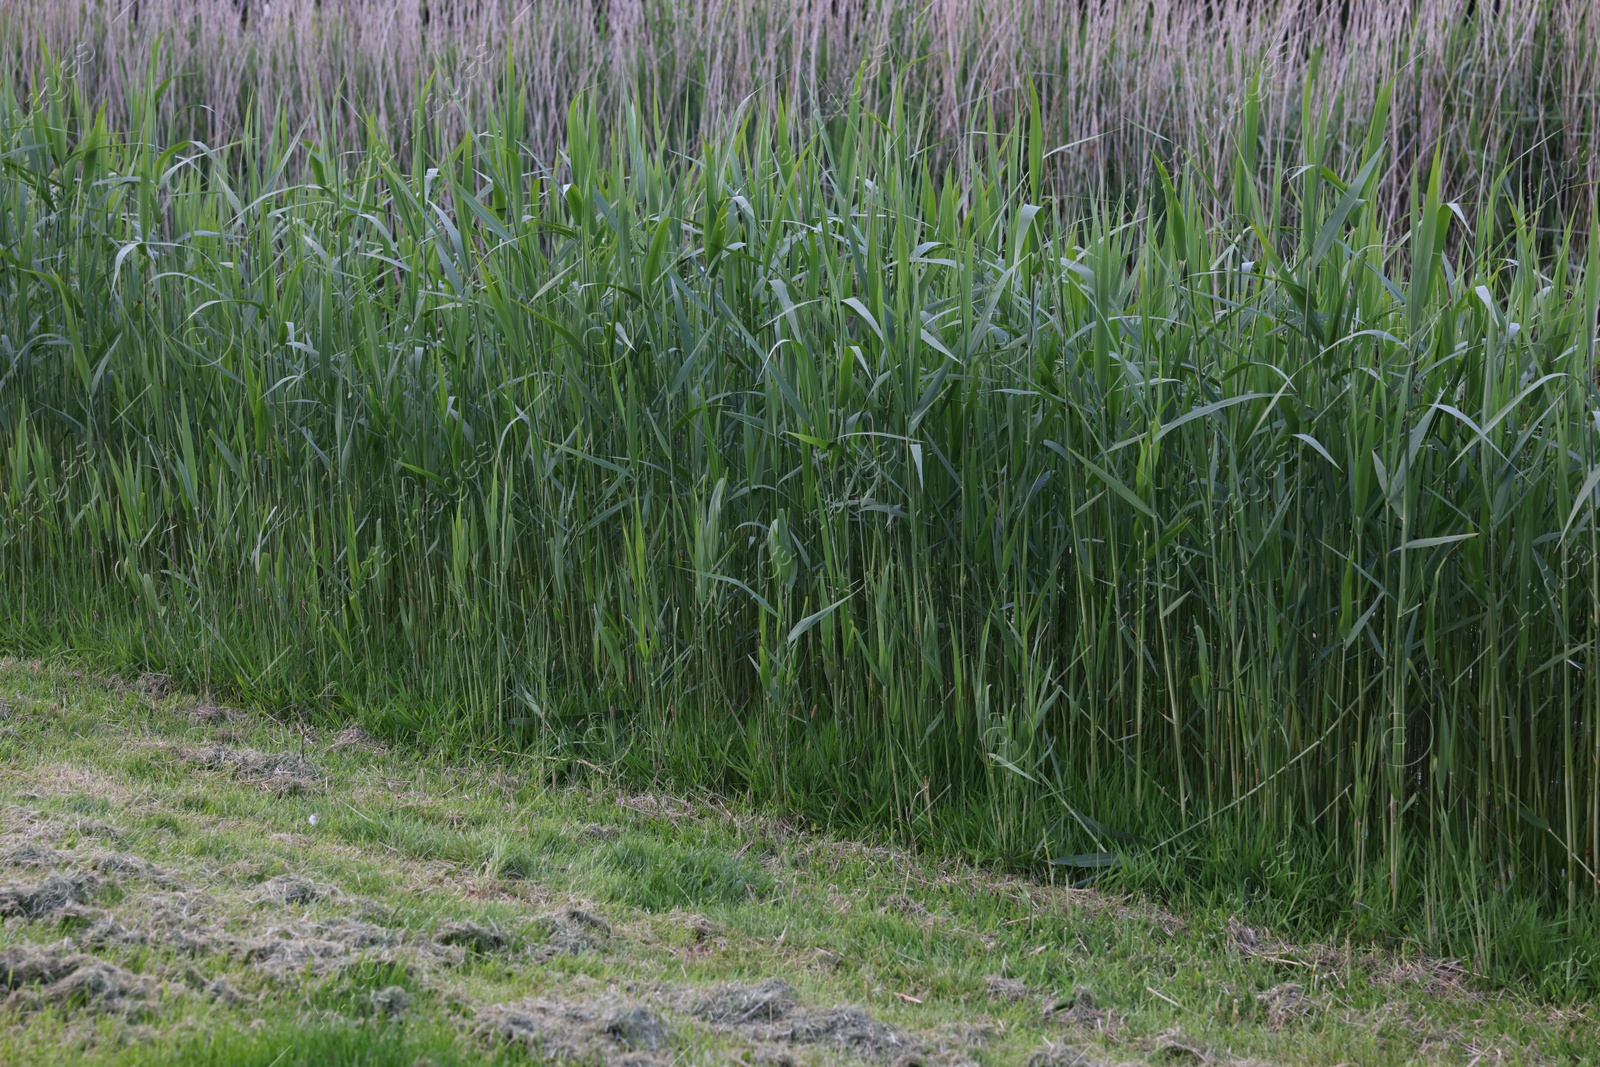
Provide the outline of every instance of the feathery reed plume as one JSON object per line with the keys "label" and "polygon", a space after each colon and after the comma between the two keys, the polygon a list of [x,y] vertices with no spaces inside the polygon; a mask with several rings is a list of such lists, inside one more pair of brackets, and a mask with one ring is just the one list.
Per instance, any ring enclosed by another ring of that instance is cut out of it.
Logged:
{"label": "feathery reed plume", "polygon": [[[692,142],[699,128],[730,116],[754,94],[764,107],[780,95],[832,113],[861,78],[864,107],[881,112],[896,92],[947,138],[960,140],[1027,107],[1030,90],[1038,92],[1048,147],[1071,146],[1048,157],[1046,168],[1060,193],[1135,187],[1153,178],[1150,159],[1188,160],[1225,185],[1230,147],[1215,132],[1231,126],[1257,77],[1263,158],[1299,159],[1304,100],[1340,103],[1323,135],[1330,164],[1350,163],[1384,87],[1391,82],[1383,195],[1396,206],[1438,148],[1461,171],[1480,181],[1508,163],[1531,200],[1564,194],[1600,177],[1595,136],[1600,96],[1600,5],[1529,0],[1376,0],[1370,3],[1282,0],[314,0],[0,0],[0,42],[6,72],[25,96],[36,84],[47,50],[73,67],[78,88],[118,126],[127,124],[128,94],[160,43],[160,77],[176,76],[160,107],[175,131],[217,144],[237,136],[254,103],[277,107],[330,143],[360,144],[370,115],[395,146],[405,151],[419,106],[440,138],[457,138],[509,93],[523,101],[521,140],[545,159],[559,146],[570,102],[586,89],[599,91],[602,111],[631,96],[645,101]],[[430,77],[447,91],[422,95]]]}

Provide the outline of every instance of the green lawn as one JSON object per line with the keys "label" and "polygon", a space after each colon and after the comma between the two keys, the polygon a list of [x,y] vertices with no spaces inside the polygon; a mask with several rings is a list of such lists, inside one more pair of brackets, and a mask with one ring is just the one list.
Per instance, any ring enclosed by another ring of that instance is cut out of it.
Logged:
{"label": "green lawn", "polygon": [[1595,1063],[1600,1029],[1586,1011],[1483,987],[1451,963],[1343,945],[1287,944],[1226,914],[1171,914],[1152,904],[824,836],[717,800],[625,792],[598,774],[556,786],[535,766],[495,760],[466,764],[209,703],[151,680],[105,679],[58,663],[0,661],[0,976],[11,991],[0,1014],[0,1063],[444,1065],[557,1059],[611,1063],[1077,1063],[1476,1064]]}

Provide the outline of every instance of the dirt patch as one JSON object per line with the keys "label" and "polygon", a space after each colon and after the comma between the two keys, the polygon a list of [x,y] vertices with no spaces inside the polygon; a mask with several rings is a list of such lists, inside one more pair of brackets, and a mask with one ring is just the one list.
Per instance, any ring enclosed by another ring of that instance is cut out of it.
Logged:
{"label": "dirt patch", "polygon": [[312,791],[323,783],[323,774],[311,760],[299,753],[287,752],[268,753],[253,749],[218,745],[198,750],[180,750],[179,756],[187,762],[194,763],[207,769],[228,771],[238,778],[282,796]]}
{"label": "dirt patch", "polygon": [[546,956],[561,954],[575,955],[603,947],[610,937],[612,929],[604,919],[578,907],[567,907],[539,918],[538,923],[546,935],[539,954]]}
{"label": "dirt patch", "polygon": [[437,944],[460,947],[468,951],[486,955],[509,947],[512,941],[511,935],[493,927],[487,927],[471,921],[443,923],[436,932],[433,939]]}
{"label": "dirt patch", "polygon": [[70,906],[85,904],[99,887],[100,881],[93,873],[80,871],[69,874],[52,874],[37,883],[20,883],[0,884],[0,916],[20,916],[30,919],[41,919]]}
{"label": "dirt patch", "polygon": [[621,1064],[656,1063],[648,1054],[668,1045],[670,1035],[665,1021],[651,1008],[637,1004],[605,1005],[535,998],[513,1004],[501,1004],[485,1007],[477,1013],[475,1030],[480,1037],[495,1043],[521,1045],[543,1059]]}
{"label": "dirt patch", "polygon": [[94,956],[79,952],[72,941],[65,940],[53,946],[14,945],[0,952],[0,984],[9,991],[6,1006],[29,1011],[51,1006],[63,1010],[128,1015],[143,1014],[156,987],[155,978],[133,974]]}

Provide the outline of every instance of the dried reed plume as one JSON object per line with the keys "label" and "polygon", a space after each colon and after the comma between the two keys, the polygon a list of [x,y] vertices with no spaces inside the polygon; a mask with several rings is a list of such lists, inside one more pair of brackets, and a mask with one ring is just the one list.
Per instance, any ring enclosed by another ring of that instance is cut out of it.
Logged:
{"label": "dried reed plume", "polygon": [[374,116],[379,133],[405,148],[420,106],[433,132],[458,137],[514,92],[524,104],[523,141],[537,154],[554,152],[575,94],[591,89],[603,104],[635,94],[688,133],[731,114],[759,90],[763,107],[782,97],[825,112],[838,107],[860,75],[864,106],[885,108],[896,89],[950,145],[1013,114],[1037,89],[1047,132],[1068,149],[1050,157],[1058,190],[1084,191],[1144,180],[1152,153],[1196,162],[1205,173],[1225,177],[1229,130],[1251,78],[1260,75],[1262,144],[1298,163],[1303,101],[1340,102],[1327,133],[1336,160],[1358,149],[1381,86],[1394,80],[1386,188],[1397,199],[1437,147],[1459,174],[1482,176],[1509,164],[1525,194],[1562,197],[1600,177],[1595,138],[1600,76],[1600,4],[1517,0],[1372,0],[764,0],[0,0],[0,61],[18,91],[35,91],[48,51],[74,69],[77,90],[107,106],[111,125],[127,125],[131,86],[142,86],[158,44],[157,78],[181,74],[163,99],[164,117],[185,134],[215,141],[235,136],[254,103],[278,105],[318,137],[354,142]]}

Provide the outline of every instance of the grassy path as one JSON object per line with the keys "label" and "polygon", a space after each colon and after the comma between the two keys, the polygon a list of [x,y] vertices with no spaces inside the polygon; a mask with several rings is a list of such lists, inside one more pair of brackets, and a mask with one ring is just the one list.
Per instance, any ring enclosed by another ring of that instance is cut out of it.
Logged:
{"label": "grassy path", "polygon": [[782,822],[703,801],[623,791],[598,781],[554,787],[505,764],[464,765],[381,747],[355,730],[335,735],[167,692],[158,678],[131,683],[13,659],[0,668],[0,1063],[362,1064],[419,1067],[551,1059],[612,1064],[772,1063],[1073,1064],[1123,1063],[1428,1064],[1595,1063],[1600,1029],[1586,1013],[1483,990],[1449,964],[1280,941],[1223,916],[1176,916],[1141,904],[804,832]]}

